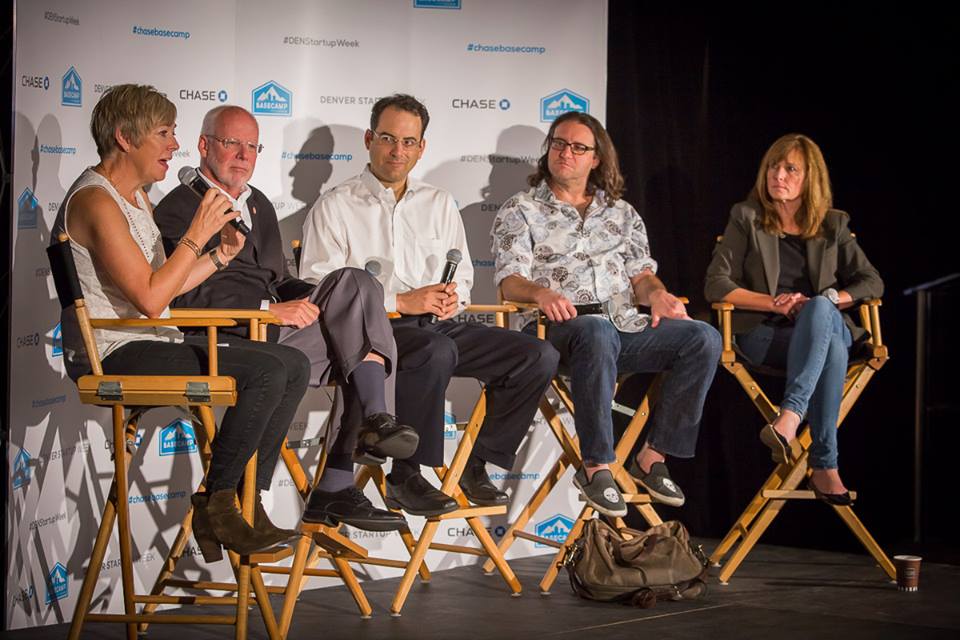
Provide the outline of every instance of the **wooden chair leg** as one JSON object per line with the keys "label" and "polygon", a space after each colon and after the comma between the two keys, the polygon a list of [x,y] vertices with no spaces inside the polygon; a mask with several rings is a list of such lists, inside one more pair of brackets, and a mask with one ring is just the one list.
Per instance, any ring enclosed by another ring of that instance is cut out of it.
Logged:
{"label": "wooden chair leg", "polygon": [[587,520],[593,516],[594,512],[593,508],[587,505],[581,511],[563,544],[559,548],[553,559],[550,566],[539,584],[541,594],[548,595],[552,586],[557,578],[561,564],[569,548],[581,534]]}
{"label": "wooden chair leg", "polygon": [[[528,502],[523,508],[516,519],[510,526],[501,539],[498,548],[500,555],[505,555],[517,538],[517,532],[522,532],[553,489],[559,482],[569,465],[566,454],[561,454],[551,469],[540,484]],[[495,566],[493,559],[488,559],[483,565],[482,570],[488,574],[492,573]]]}
{"label": "wooden chair leg", "polygon": [[361,618],[367,619],[371,617],[372,612],[372,608],[363,591],[350,564],[345,559],[338,557],[334,557],[331,561],[334,565],[342,580],[347,587],[355,601],[361,613]]}
{"label": "wooden chair leg", "polygon": [[415,545],[411,552],[411,558],[407,565],[399,586],[391,605],[391,615],[398,616],[408,595],[419,568],[424,562],[425,556],[440,524],[440,520],[427,520]]}
{"label": "wooden chair leg", "polygon": [[512,569],[505,560],[489,533],[481,522],[476,518],[467,518],[466,520],[483,548],[489,557],[489,561],[493,563],[514,595],[518,596],[521,592],[521,587],[520,583]]}
{"label": "wooden chair leg", "polygon": [[100,524],[91,555],[86,574],[82,583],[68,635],[68,640],[78,640],[92,599],[92,595],[101,571],[102,565],[116,519],[116,507],[115,503],[116,487],[116,478],[112,484],[103,510]]}
{"label": "wooden chair leg", "polygon": [[[132,572],[132,552],[130,538],[129,504],[128,493],[128,466],[126,448],[124,410],[123,405],[114,405],[112,409],[113,416],[114,462],[116,478],[117,514],[121,572],[124,612],[127,616],[135,614],[133,570]],[[126,623],[126,640],[136,640],[136,624]]]}
{"label": "wooden chair leg", "polygon": [[855,514],[851,507],[842,507],[834,506],[833,508],[858,539],[877,562],[880,567],[891,580],[896,580],[896,569],[892,562],[859,519]]}

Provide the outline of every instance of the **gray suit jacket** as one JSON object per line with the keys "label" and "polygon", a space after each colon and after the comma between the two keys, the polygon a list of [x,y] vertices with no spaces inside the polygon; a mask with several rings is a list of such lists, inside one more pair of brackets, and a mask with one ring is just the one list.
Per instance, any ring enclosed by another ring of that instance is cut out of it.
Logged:
{"label": "gray suit jacket", "polygon": [[[761,229],[757,204],[748,201],[734,205],[722,239],[715,248],[712,260],[708,268],[705,283],[705,296],[709,302],[718,302],[737,287],[776,296],[779,273],[779,238]],[[806,240],[806,247],[811,284],[814,291],[821,292],[828,288],[847,291],[855,301],[867,298],[880,297],[883,292],[883,283],[877,271],[868,260],[848,228],[849,216],[845,212],[831,209],[826,212],[819,236]],[[769,315],[763,312],[739,311],[734,316],[733,327],[734,333],[743,333],[753,328]],[[856,341],[862,338],[866,332],[845,314],[845,321]]]}

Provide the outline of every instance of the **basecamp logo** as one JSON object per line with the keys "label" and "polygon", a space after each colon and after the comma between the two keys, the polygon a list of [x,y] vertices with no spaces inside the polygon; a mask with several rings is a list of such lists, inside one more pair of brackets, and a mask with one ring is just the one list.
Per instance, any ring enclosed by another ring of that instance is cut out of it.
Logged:
{"label": "basecamp logo", "polygon": [[451,412],[444,412],[444,440],[455,440],[457,436],[457,417]]}
{"label": "basecamp logo", "polygon": [[49,605],[53,602],[67,598],[69,595],[68,587],[67,572],[64,566],[58,562],[49,573],[45,603]]}
{"label": "basecamp logo", "polygon": [[52,348],[51,357],[60,357],[63,355],[62,334],[61,324],[59,322],[54,328],[52,332]]}
{"label": "basecamp logo", "polygon": [[64,106],[74,106],[78,107],[82,106],[82,80],[75,68],[71,66],[62,79],[62,95],[61,104]]}
{"label": "basecamp logo", "polygon": [[457,10],[461,9],[461,0],[414,0],[414,8],[439,9],[453,9]]}
{"label": "basecamp logo", "polygon": [[252,110],[255,115],[292,116],[292,92],[272,80],[252,90]]}
{"label": "basecamp logo", "polygon": [[18,199],[18,229],[36,229],[38,221],[38,213],[40,209],[40,203],[30,188],[25,188]]}
{"label": "basecamp logo", "polygon": [[30,466],[31,456],[25,449],[20,449],[14,460],[13,469],[12,485],[13,489],[17,489],[29,484],[31,476],[31,470]]}
{"label": "basecamp logo", "polygon": [[[557,514],[541,522],[536,525],[536,535],[558,543],[563,543],[569,534],[574,524],[572,519],[563,515]],[[537,542],[536,547],[542,547],[549,546]]]}
{"label": "basecamp logo", "polygon": [[551,122],[564,113],[573,112],[578,112],[589,113],[589,100],[581,95],[567,89],[563,89],[542,98],[540,102],[541,110],[540,118],[542,122]]}
{"label": "basecamp logo", "polygon": [[196,452],[197,448],[195,433],[193,426],[190,422],[182,419],[178,419],[169,424],[161,430],[160,449],[160,455],[162,456]]}

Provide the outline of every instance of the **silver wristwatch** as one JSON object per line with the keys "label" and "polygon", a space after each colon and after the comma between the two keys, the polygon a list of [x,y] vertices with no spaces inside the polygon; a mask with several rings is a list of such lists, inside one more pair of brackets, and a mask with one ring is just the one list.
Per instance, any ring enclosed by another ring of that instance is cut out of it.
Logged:
{"label": "silver wristwatch", "polygon": [[838,306],[840,302],[839,292],[833,287],[825,289],[820,293],[825,297],[832,303],[836,306]]}

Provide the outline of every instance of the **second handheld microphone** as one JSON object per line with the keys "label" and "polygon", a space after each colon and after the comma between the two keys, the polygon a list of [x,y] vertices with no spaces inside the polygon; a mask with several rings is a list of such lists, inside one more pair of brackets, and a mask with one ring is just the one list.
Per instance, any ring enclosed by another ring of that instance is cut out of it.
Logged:
{"label": "second handheld microphone", "polygon": [[[442,273],[441,284],[446,285],[453,281],[459,263],[462,259],[462,252],[455,248],[447,252],[446,257],[446,262]],[[440,318],[435,314],[430,314],[430,324],[436,324]]]}

